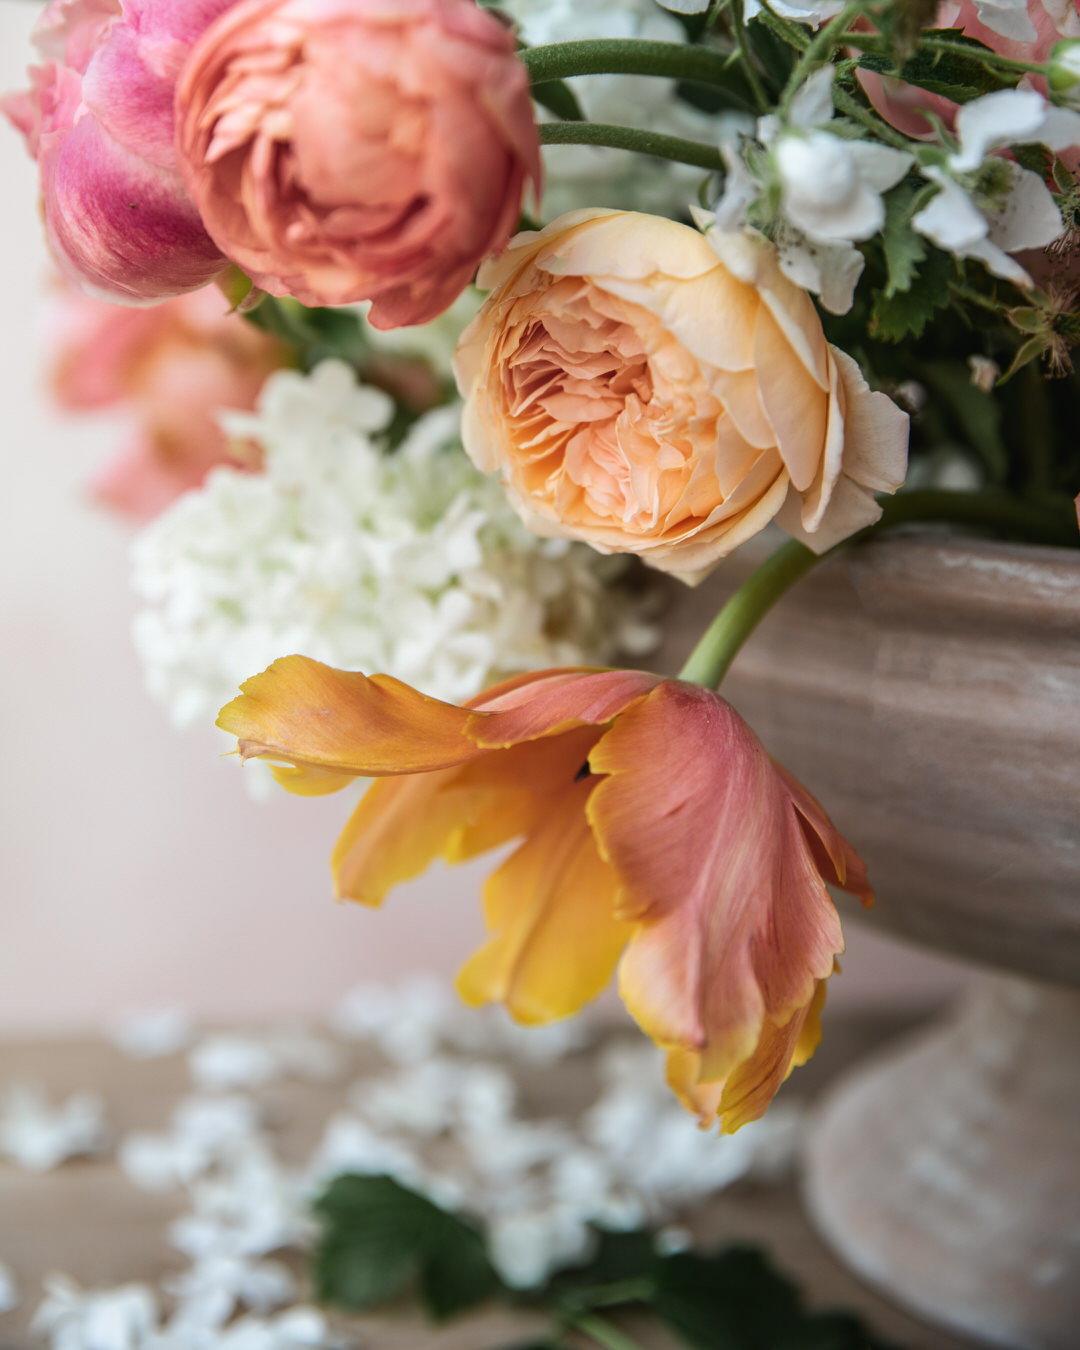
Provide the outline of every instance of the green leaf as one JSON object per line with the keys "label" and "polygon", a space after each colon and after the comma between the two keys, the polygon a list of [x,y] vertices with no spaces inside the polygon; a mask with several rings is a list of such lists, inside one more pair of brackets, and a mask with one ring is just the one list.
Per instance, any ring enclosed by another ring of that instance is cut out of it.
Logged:
{"label": "green leaf", "polygon": [[903,80],[958,103],[966,103],[983,94],[1016,85],[1020,74],[1006,75],[987,64],[980,54],[990,52],[984,45],[965,36],[959,29],[929,30],[926,36],[942,38],[970,48],[970,54],[935,51],[922,47],[900,65],[890,56],[867,52],[859,56],[858,65],[865,69]]}
{"label": "green leaf", "polygon": [[756,1249],[732,1247],[710,1255],[682,1254],[662,1259],[654,1308],[663,1321],[695,1350],[890,1350],[886,1343],[874,1337],[856,1317],[843,1313],[806,1313],[795,1285],[778,1271]]}
{"label": "green leaf", "polygon": [[952,260],[941,251],[928,245],[927,256],[907,290],[891,295],[881,292],[875,295],[871,311],[870,332],[874,338],[888,342],[899,342],[908,337],[919,337],[933,314],[948,305],[950,299],[948,285],[953,273]]}
{"label": "green leaf", "polygon": [[910,220],[933,195],[933,186],[904,182],[885,197],[885,219],[882,229],[882,240],[887,270],[887,283],[882,295],[887,299],[910,289],[916,277],[918,267],[927,257],[927,242],[911,227]]}
{"label": "green leaf", "polygon": [[503,1289],[488,1261],[479,1231],[462,1219],[445,1211],[388,1177],[347,1175],[336,1178],[314,1207],[322,1230],[313,1261],[313,1278],[318,1299],[357,1311],[390,1301],[415,1282],[427,1312],[440,1319],[472,1307]]}
{"label": "green leaf", "polygon": [[661,1262],[654,1307],[668,1326],[698,1350],[776,1350],[799,1317],[799,1303],[796,1288],[753,1249],[735,1247],[707,1256],[685,1253],[670,1257]]}
{"label": "green leaf", "polygon": [[556,116],[563,120],[581,121],[585,120],[583,111],[576,97],[568,85],[562,81],[546,81],[532,86],[531,93],[534,100]]}

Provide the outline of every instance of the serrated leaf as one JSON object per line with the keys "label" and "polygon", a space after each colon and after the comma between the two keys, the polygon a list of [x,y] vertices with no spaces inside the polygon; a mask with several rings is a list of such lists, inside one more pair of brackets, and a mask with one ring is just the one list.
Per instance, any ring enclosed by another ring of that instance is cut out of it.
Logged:
{"label": "serrated leaf", "polygon": [[875,339],[895,343],[910,337],[919,337],[932,316],[949,303],[948,283],[952,275],[952,264],[949,256],[928,245],[927,256],[907,290],[890,295],[879,291],[874,297],[871,311],[870,332]]}
{"label": "serrated leaf", "polygon": [[886,299],[910,289],[916,277],[918,266],[927,258],[927,244],[923,237],[914,230],[910,223],[912,217],[931,195],[922,184],[902,183],[885,197],[885,218],[881,233],[887,271],[887,283],[883,293]]}
{"label": "serrated leaf", "polygon": [[336,1178],[314,1206],[322,1230],[313,1261],[313,1278],[318,1299],[354,1310],[373,1307],[394,1298],[415,1281],[426,1310],[435,1318],[444,1318],[478,1304],[502,1288],[486,1256],[479,1232],[464,1220],[447,1212],[388,1177],[347,1175]]}
{"label": "serrated leaf", "polygon": [[862,53],[857,60],[860,67],[907,82],[961,104],[987,93],[1015,86],[1020,75],[1006,76],[986,62],[981,53],[991,54],[988,49],[976,40],[968,38],[959,30],[929,30],[926,36],[946,38],[951,42],[970,48],[970,53],[942,52],[922,47],[900,65],[889,56],[876,53]]}

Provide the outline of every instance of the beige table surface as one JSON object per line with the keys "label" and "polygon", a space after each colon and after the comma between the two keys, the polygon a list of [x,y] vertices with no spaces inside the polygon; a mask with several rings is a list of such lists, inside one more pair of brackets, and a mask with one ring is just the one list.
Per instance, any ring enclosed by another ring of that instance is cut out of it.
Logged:
{"label": "beige table surface", "polygon": [[[23,1296],[21,1307],[0,1318],[0,1350],[27,1350],[40,1343],[28,1335],[27,1322],[37,1304],[43,1275],[62,1270],[86,1287],[153,1280],[186,1264],[165,1242],[166,1223],[184,1208],[183,1197],[148,1195],[131,1186],[111,1157],[70,1162],[41,1177],[0,1160],[0,1258],[12,1268]],[[846,1271],[820,1242],[803,1216],[795,1185],[757,1186],[742,1183],[721,1194],[690,1226],[701,1241],[761,1244],[781,1268],[800,1282],[814,1307],[844,1307],[861,1313],[875,1331],[909,1350],[956,1350],[970,1343],[929,1328],[883,1301]],[[41,1042],[0,1042],[0,1088],[19,1079],[41,1085],[54,1100],[79,1089],[91,1088],[104,1097],[109,1124],[117,1131],[164,1128],[174,1105],[191,1088],[183,1056],[134,1063],[100,1040]],[[345,1322],[358,1350],[484,1350],[523,1339],[547,1324],[517,1313],[497,1310],[434,1330],[408,1311]],[[300,1162],[314,1146],[329,1112],[342,1104],[345,1087],[284,1082],[258,1093],[280,1123],[274,1133],[279,1156],[286,1162]],[[816,1059],[784,1089],[793,1095],[811,1096],[849,1063],[889,1037],[910,1030],[910,1023],[893,1018],[834,1019]],[[546,1113],[581,1094],[581,1069],[569,1062],[524,1083],[526,1102]],[[674,1350],[675,1342],[666,1335],[627,1323],[647,1350]],[[362,1050],[356,1053],[350,1082],[366,1068]]]}

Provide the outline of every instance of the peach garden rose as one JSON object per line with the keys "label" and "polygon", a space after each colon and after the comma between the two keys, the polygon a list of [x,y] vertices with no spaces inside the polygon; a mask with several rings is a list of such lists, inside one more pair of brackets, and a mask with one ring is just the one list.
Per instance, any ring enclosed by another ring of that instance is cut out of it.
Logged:
{"label": "peach garden rose", "polygon": [[271,295],[291,295],[309,305],[336,305],[371,300],[370,322],[379,329],[425,323],[444,311],[468,284],[485,254],[503,247],[517,224],[527,183],[538,189],[541,176],[539,143],[525,69],[516,58],[514,36],[504,24],[470,0],[241,0],[204,34],[187,61],[177,91],[179,151],[186,181],[209,232],[222,251]]}
{"label": "peach garden rose", "polygon": [[504,254],[481,269],[479,284],[493,291],[459,343],[454,370],[466,401],[463,434],[467,451],[481,470],[499,472],[523,520],[538,533],[582,540],[604,553],[628,552],[691,583],[772,520],[819,553],[879,518],[874,492],[894,492],[906,472],[907,418],[883,393],[871,392],[852,358],[827,343],[810,296],[782,276],[773,250],[742,235],[706,235],[669,219],[628,212],[586,210],[565,215],[538,233],[519,234]]}

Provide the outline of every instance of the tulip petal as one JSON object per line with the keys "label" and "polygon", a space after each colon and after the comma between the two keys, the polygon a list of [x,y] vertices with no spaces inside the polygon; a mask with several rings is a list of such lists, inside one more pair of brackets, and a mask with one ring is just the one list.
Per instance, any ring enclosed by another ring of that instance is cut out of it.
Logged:
{"label": "tulip petal", "polygon": [[479,746],[497,748],[552,735],[583,725],[600,725],[610,721],[643,696],[659,682],[660,677],[645,672],[625,670],[573,668],[548,672],[496,687],[471,705],[479,710],[468,724],[467,733]]}
{"label": "tulip petal", "polygon": [[667,1082],[687,1109],[697,1114],[703,1128],[719,1118],[721,1133],[730,1133],[763,1115],[779,1087],[792,1070],[808,1061],[821,1039],[820,1018],[825,999],[825,980],[818,982],[811,1004],[797,1012],[781,1027],[767,1020],[755,1053],[724,1082],[700,1082],[701,1056],[693,1051],[673,1051],[667,1056]]}
{"label": "tulip petal", "polygon": [[338,841],[332,859],[337,896],[377,906],[394,885],[418,875],[440,855],[449,863],[461,862],[528,833],[551,808],[553,796],[571,785],[597,738],[596,730],[588,728],[559,737],[490,753],[462,767],[378,781],[368,789]]}
{"label": "tulip petal", "polygon": [[537,1023],[571,1015],[598,994],[608,982],[633,926],[613,916],[618,881],[614,870],[601,858],[586,820],[585,805],[594,783],[584,780],[558,795],[528,838],[490,878],[484,891],[486,922],[497,935],[468,961],[457,979],[457,990],[469,1005],[500,1001],[520,1022]]}
{"label": "tulip petal", "polygon": [[259,757],[281,760],[302,768],[327,769],[353,777],[424,772],[463,763],[484,752],[465,735],[471,712],[430,698],[389,676],[339,671],[303,656],[290,656],[275,661],[267,670],[244,683],[241,696],[222,709],[216,725],[239,737],[242,758]]}
{"label": "tulip petal", "polygon": [[[806,814],[750,729],[723,699],[695,686],[667,681],[624,713],[589,755],[592,771],[605,776],[589,802],[589,816],[601,851],[620,875],[619,915],[639,922],[619,974],[624,1002],[649,1035],[662,1046],[700,1055],[700,1081],[724,1083],[742,1070],[751,1075],[756,1055],[770,1056],[770,1036],[807,1008],[843,946],[840,924],[816,859],[827,849],[811,819],[818,848],[811,847],[804,822],[814,809],[805,803]],[[854,870],[840,885],[864,885]],[[832,863],[827,877],[839,880],[840,868]],[[755,1104],[761,1099],[756,1089],[745,1089]]]}

